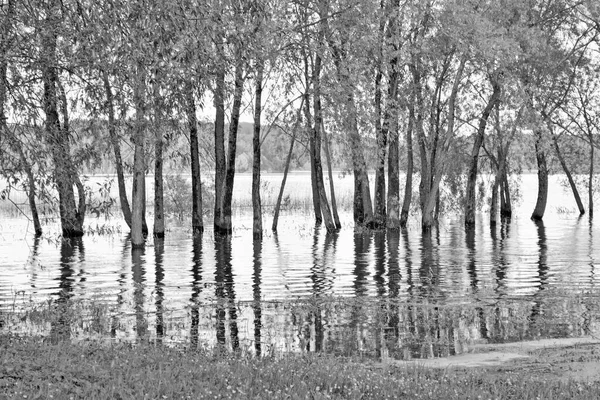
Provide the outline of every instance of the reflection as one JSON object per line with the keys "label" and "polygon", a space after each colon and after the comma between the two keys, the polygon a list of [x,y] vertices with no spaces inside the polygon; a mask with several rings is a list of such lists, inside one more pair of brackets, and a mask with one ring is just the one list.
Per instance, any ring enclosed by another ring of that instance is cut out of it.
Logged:
{"label": "reflection", "polygon": [[491,226],[490,230],[492,242],[492,251],[493,255],[492,260],[496,283],[495,290],[497,297],[500,298],[506,294],[506,278],[508,266],[508,263],[506,259],[506,240],[508,237],[510,230],[510,225],[506,219],[502,219],[500,229],[500,238],[498,238],[497,226]]}
{"label": "reflection", "polygon": [[57,297],[54,303],[54,310],[58,318],[51,320],[51,328],[49,338],[51,343],[56,344],[62,341],[66,341],[70,340],[71,331],[70,300],[73,294],[73,274],[74,276],[73,264],[75,260],[75,248],[82,246],[82,237],[76,238],[62,238],[60,248],[60,277],[56,279],[59,281],[59,291],[56,293]]}
{"label": "reflection", "polygon": [[130,253],[129,247],[131,242],[131,234],[129,231],[123,238],[122,258],[121,269],[118,280],[119,292],[117,295],[117,310],[120,310],[111,318],[111,337],[116,338],[117,334],[120,324],[120,317],[124,311],[122,310],[125,300],[125,294],[127,290],[126,286],[127,282],[127,276],[125,268],[127,264],[126,260],[127,260]]}
{"label": "reflection", "polygon": [[36,235],[34,238],[33,244],[27,264],[31,266],[31,274],[30,285],[32,288],[36,288],[37,280],[37,263],[39,255],[39,249],[41,236]]}
{"label": "reflection", "polygon": [[[312,294],[315,299],[315,306],[309,314],[308,317],[308,321],[309,327],[314,328],[314,341],[313,350],[316,352],[320,352],[322,348],[324,334],[323,333],[322,308],[319,298],[323,295],[324,290],[323,290],[326,279],[324,270],[325,268],[323,263],[319,255],[319,237],[320,231],[319,227],[315,227],[313,237],[312,253],[313,261],[311,269]],[[310,347],[311,341],[309,336],[307,351],[311,351]],[[312,328],[308,331],[311,332]]]}
{"label": "reflection", "polygon": [[164,299],[164,267],[163,263],[164,255],[164,237],[155,237],[154,240],[155,268],[155,287],[156,297],[155,301],[156,311],[156,331],[157,343],[162,344],[162,341],[165,334],[164,329],[165,329],[164,322],[164,309],[163,305]]}
{"label": "reflection", "polygon": [[252,278],[253,282],[252,286],[253,290],[253,301],[254,323],[254,343],[256,356],[260,357],[262,354],[262,340],[261,336],[262,324],[261,286],[262,262],[262,239],[253,240],[253,274]]}
{"label": "reflection", "polygon": [[538,278],[539,282],[538,291],[534,296],[535,300],[533,305],[529,319],[530,323],[534,324],[541,313],[542,300],[537,298],[546,287],[548,283],[547,247],[547,241],[545,228],[543,220],[536,220],[532,222],[535,223],[537,232],[539,253],[538,264]]}
{"label": "reflection", "polygon": [[[477,259],[476,244],[475,231],[474,227],[469,227],[465,229],[465,239],[467,251],[467,271],[470,278],[470,285],[473,291],[473,294],[476,295],[479,289],[479,282],[477,274]],[[476,311],[479,321],[479,330],[481,338],[488,339],[488,334],[486,320],[483,308],[480,306],[476,306]]]}
{"label": "reflection", "polygon": [[439,228],[436,228],[436,241],[438,245],[434,244],[431,231],[422,233],[421,238],[421,263],[419,271],[420,288],[419,299],[423,304],[414,306],[415,338],[420,341],[416,355],[421,358],[431,358],[435,356],[434,340],[440,337],[440,326],[438,301],[436,298],[436,294],[439,284],[440,267],[438,254],[436,254],[440,240],[439,233]]}
{"label": "reflection", "polygon": [[399,248],[400,232],[397,230],[387,230],[386,234],[388,275],[388,288],[389,292],[388,307],[386,314],[384,337],[385,341],[385,349],[394,349],[398,340],[400,319],[399,318],[399,308],[398,299],[401,276],[399,265]]}
{"label": "reflection", "polygon": [[501,300],[507,294],[506,282],[508,263],[506,259],[506,243],[510,230],[510,223],[506,218],[502,218],[500,228],[500,237],[498,237],[497,226],[491,226],[490,230],[492,242],[492,267],[494,271],[496,284],[494,289],[496,301],[494,308],[493,336],[497,339],[506,339],[506,333],[504,327],[502,313]]}
{"label": "reflection", "polygon": [[386,293],[385,277],[386,247],[386,232],[382,230],[378,230],[373,233],[375,268],[374,280],[377,296],[379,300],[378,303],[381,310],[376,313],[377,319],[375,326],[379,332],[374,332],[375,336],[375,355],[379,358],[386,358],[388,354],[385,337],[387,333],[388,318],[389,316],[387,308],[388,301],[384,297]]}
{"label": "reflection", "polygon": [[145,294],[144,296],[145,278],[145,248],[136,247],[131,249],[132,265],[132,275],[134,287],[134,306],[136,322],[136,331],[138,340],[143,341],[148,339],[148,324],[144,310]]}
{"label": "reflection", "polygon": [[368,259],[370,251],[371,241],[371,232],[354,232],[354,261],[355,267],[353,272],[354,276],[353,284],[354,288],[355,296],[359,297],[367,294],[368,288],[368,283],[367,278],[369,274],[368,269],[369,261]]}
{"label": "reflection", "polygon": [[76,244],[78,251],[78,257],[80,270],[79,270],[78,278],[79,276],[78,285],[85,294],[85,283],[87,280],[86,273],[84,268],[85,264],[85,248],[83,240],[79,240]]}
{"label": "reflection", "polygon": [[438,247],[434,245],[432,237],[432,231],[422,233],[421,238],[421,263],[419,271],[420,297],[425,298],[432,297],[435,293],[436,287],[439,283],[439,276],[440,270],[439,261],[434,251]]}
{"label": "reflection", "polygon": [[374,279],[377,295],[378,297],[382,297],[386,295],[385,274],[385,268],[387,260],[386,249],[386,232],[383,230],[379,230],[374,232],[374,245],[375,267],[375,272]]}
{"label": "reflection", "polygon": [[192,349],[196,349],[199,342],[199,328],[200,314],[199,310],[200,302],[200,295],[202,291],[202,276],[203,268],[202,270],[203,242],[202,244],[203,236],[201,235],[194,235],[192,245],[192,292],[190,301],[191,305],[191,322],[190,339]]}
{"label": "reflection", "polygon": [[231,342],[231,346],[233,350],[239,350],[239,339],[237,321],[237,310],[235,304],[235,295],[231,259],[231,235],[215,235],[215,255],[216,261],[215,284],[215,294],[217,299],[216,308],[216,316],[217,320],[216,329],[217,341],[220,347],[224,349],[226,342],[226,328],[227,310],[229,313],[229,327]]}
{"label": "reflection", "polygon": [[593,253],[593,246],[594,242],[593,237],[593,228],[592,217],[590,217],[588,221],[589,233],[588,238],[588,254],[590,270],[590,286],[593,288],[595,285],[595,261]]}

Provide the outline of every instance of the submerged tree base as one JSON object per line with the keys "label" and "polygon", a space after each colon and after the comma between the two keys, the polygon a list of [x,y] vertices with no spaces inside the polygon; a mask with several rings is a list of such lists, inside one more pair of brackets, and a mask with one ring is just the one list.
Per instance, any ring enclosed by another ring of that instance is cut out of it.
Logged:
{"label": "submerged tree base", "polygon": [[[63,238],[74,238],[81,237],[85,234],[84,233],[82,229],[62,229],[62,234]],[[37,231],[35,236],[38,236],[42,234],[41,230],[38,235]]]}

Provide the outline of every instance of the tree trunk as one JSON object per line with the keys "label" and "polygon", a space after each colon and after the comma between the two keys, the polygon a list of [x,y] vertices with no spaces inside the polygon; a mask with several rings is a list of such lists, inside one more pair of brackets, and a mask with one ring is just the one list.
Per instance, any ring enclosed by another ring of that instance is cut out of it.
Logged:
{"label": "tree trunk", "polygon": [[535,145],[536,158],[538,167],[538,194],[535,208],[531,216],[531,219],[538,221],[543,219],[543,214],[544,216],[547,201],[548,191],[548,172],[545,152],[543,148],[542,139],[543,135],[542,131],[538,129],[535,133],[536,140]]}
{"label": "tree trunk", "polygon": [[231,120],[229,128],[227,163],[226,164],[225,178],[222,184],[223,190],[221,217],[220,221],[215,221],[215,233],[229,235],[232,233],[232,201],[235,173],[235,168],[236,150],[238,129],[240,114],[244,80],[243,75],[243,59],[241,55],[241,50],[238,49],[236,60],[233,102],[231,114]]}
{"label": "tree trunk", "polygon": [[341,229],[341,224],[338,212],[336,199],[335,194],[333,175],[331,157],[330,149],[329,144],[329,139],[325,132],[324,126],[325,125],[321,124],[321,130],[323,133],[324,150],[325,152],[328,171],[328,175],[330,184],[331,206],[334,219],[335,226],[337,230]]}
{"label": "tree trunk", "polygon": [[342,95],[345,99],[343,102],[343,107],[345,114],[345,120],[344,127],[347,133],[349,141],[351,156],[353,161],[354,183],[354,220],[357,225],[363,225],[369,228],[373,228],[374,222],[373,210],[367,170],[360,136],[358,128],[358,113],[356,107],[354,96],[354,86],[347,67],[345,64],[348,62],[345,55],[333,40],[328,23],[328,3],[321,0],[318,4],[319,22],[321,31],[324,37],[327,41],[332,52],[337,75],[338,82],[343,91]]}
{"label": "tree trunk", "polygon": [[188,127],[190,134],[191,173],[192,177],[192,231],[194,236],[202,235],[204,231],[203,218],[202,189],[202,185],[200,165],[199,155],[198,130],[196,112],[196,106],[194,98],[193,88],[190,83],[186,89],[186,110]]}
{"label": "tree trunk", "polygon": [[354,99],[354,95],[351,92],[347,94],[346,104],[347,118],[347,130],[349,137],[355,182],[354,192],[355,194],[355,223],[371,229],[374,227],[374,218],[368,174],[364,157],[362,141],[358,129],[358,115]]}
{"label": "tree trunk", "polygon": [[262,239],[263,234],[262,223],[262,210],[260,193],[261,153],[260,139],[261,125],[261,113],[262,91],[263,75],[264,65],[262,60],[257,60],[257,66],[255,88],[254,126],[253,137],[253,158],[252,181],[253,226],[253,237],[256,241]]}
{"label": "tree trunk", "polygon": [[318,189],[316,163],[316,147],[314,130],[312,120],[309,89],[311,83],[308,70],[309,66],[308,56],[304,54],[304,72],[307,89],[304,95],[304,111],[306,123],[306,127],[308,134],[309,144],[311,175],[311,186],[313,209],[316,225],[320,225],[322,222],[322,216],[319,192]]}
{"label": "tree trunk", "polygon": [[[390,63],[390,67],[391,71],[388,86],[388,97],[383,125],[384,133],[389,136],[388,163],[388,182],[387,205],[387,219],[386,224],[389,229],[398,229],[402,224],[402,214],[399,215],[400,211],[400,193],[399,170],[399,128],[398,124],[399,116],[398,91],[399,73],[399,57],[393,57]],[[395,31],[396,21],[396,17],[390,23]],[[406,168],[411,169],[410,173],[412,176],[412,157],[409,161],[410,165]],[[407,181],[409,187],[413,182],[408,183],[409,170],[407,173]],[[410,203],[410,194],[408,197],[408,206]],[[411,128],[411,121],[409,121],[409,131]],[[412,148],[412,138],[406,138],[411,141]],[[395,50],[398,51],[398,46],[395,46]],[[404,203],[406,203],[406,192]],[[397,7],[397,3],[393,6]]]}
{"label": "tree trunk", "polygon": [[[501,205],[500,214],[502,218],[510,219],[512,216],[512,208],[510,194],[510,189],[508,181],[507,168],[505,165],[503,173],[500,190],[501,198]],[[506,154],[504,154],[505,161],[506,163]]]}
{"label": "tree trunk", "polygon": [[164,238],[165,232],[164,209],[164,192],[163,169],[163,137],[161,129],[161,122],[159,118],[155,123],[155,127],[156,131],[155,136],[155,160],[154,183],[154,227],[153,236],[159,238]]}
{"label": "tree trunk", "polygon": [[[214,97],[214,104],[216,112],[215,119],[214,137],[215,147],[215,193],[214,216],[214,225],[215,233],[219,233],[224,225],[224,217],[223,213],[224,201],[224,186],[226,170],[225,143],[225,111],[224,107],[225,85],[225,65],[217,70]],[[225,63],[222,44],[217,44],[217,51],[223,63]]]}
{"label": "tree trunk", "polygon": [[480,118],[477,132],[475,136],[471,156],[471,160],[467,183],[465,203],[465,227],[473,227],[475,224],[476,198],[476,188],[478,172],[478,168],[479,152],[483,142],[488,119],[491,112],[499,100],[501,89],[499,84],[495,78],[491,78],[491,82],[493,91],[484,109]]}
{"label": "tree trunk", "polygon": [[574,181],[571,173],[563,157],[559,146],[557,137],[551,133],[555,151],[560,163],[562,168],[566,175],[571,189],[573,193],[578,209],[581,215],[585,214],[585,209],[582,203],[578,190]]}
{"label": "tree trunk", "polygon": [[124,219],[130,230],[132,226],[132,218],[130,205],[127,196],[122,159],[119,140],[116,130],[116,124],[114,112],[114,99],[107,72],[103,71],[103,79],[107,102],[108,126],[109,138],[114,154],[120,204]]}
{"label": "tree trunk", "polygon": [[499,192],[504,190],[503,183],[506,165],[504,153],[502,149],[502,144],[499,145],[498,151],[498,155],[495,161],[496,167],[496,173],[493,184],[492,189],[492,193],[490,211],[490,224],[494,226],[497,222],[497,220],[499,197],[503,198],[504,194]]}
{"label": "tree trunk", "polygon": [[163,149],[164,145],[163,134],[162,101],[159,95],[159,89],[157,84],[155,74],[155,83],[153,84],[154,108],[154,123],[155,149],[154,153],[155,157],[154,190],[154,221],[153,236],[156,238],[164,238],[165,232],[164,197],[163,160]]}
{"label": "tree trunk", "polygon": [[386,189],[385,174],[386,152],[389,121],[382,122],[383,113],[382,112],[382,93],[381,89],[383,73],[381,64],[383,60],[379,59],[377,67],[377,71],[375,77],[375,97],[374,102],[376,113],[375,129],[376,133],[377,157],[375,174],[374,211],[374,227],[381,228],[385,226],[387,213],[386,208]]}
{"label": "tree trunk", "polygon": [[593,134],[589,134],[590,144],[590,161],[589,166],[588,189],[588,203],[589,219],[591,220],[593,217],[594,208],[593,205],[594,204],[593,199],[593,186],[594,164],[594,149]]}
{"label": "tree trunk", "polygon": [[288,152],[284,169],[282,181],[281,185],[274,211],[274,214],[272,226],[272,231],[277,233],[277,228],[280,209],[283,197],[284,190],[286,182],[292,155],[293,153],[293,148],[296,136],[301,120],[301,115],[304,104],[304,97],[302,97],[301,103],[297,111],[296,117],[296,121],[293,128],[289,151]]}
{"label": "tree trunk", "polygon": [[134,151],[133,179],[132,192],[132,227],[131,232],[132,252],[136,249],[144,246],[145,239],[142,227],[145,213],[145,164],[144,147],[146,123],[145,118],[144,73],[140,62],[137,67],[138,70],[135,77],[134,88],[135,122],[133,135]]}
{"label": "tree trunk", "polygon": [[321,97],[320,91],[321,87],[320,77],[321,69],[321,56],[317,53],[315,56],[315,60],[312,79],[313,83],[313,92],[314,100],[313,104],[314,114],[314,126],[312,131],[314,146],[314,160],[317,189],[319,197],[319,203],[323,219],[328,232],[332,232],[336,230],[336,226],[333,220],[326,193],[323,176],[321,153],[321,132],[322,120]]}
{"label": "tree trunk", "polygon": [[[78,201],[76,216],[79,224],[82,226],[85,218],[86,207],[85,189],[75,168],[74,164],[70,161],[69,169],[71,177],[70,178],[77,189]],[[66,94],[59,77],[57,76],[56,86],[57,88],[59,99],[59,106],[63,119],[62,127],[63,133],[66,137],[71,137],[70,129],[70,125],[68,111],[68,104]],[[67,144],[67,150],[70,155],[70,144]]]}
{"label": "tree trunk", "polygon": [[[25,171],[27,178],[27,193],[28,201],[30,208],[32,219],[34,226],[35,236],[37,237],[42,235],[42,229],[35,199],[36,192],[35,177],[32,170],[31,165],[26,158],[24,153],[20,144],[18,150],[21,162]],[[3,126],[6,132],[6,125]],[[0,113],[0,119],[2,116]],[[2,129],[0,126],[0,132]]]}
{"label": "tree trunk", "polygon": [[[405,185],[403,205],[402,206],[400,220],[400,227],[405,227],[407,223],[412,197],[412,178],[414,166],[413,154],[413,145],[412,134],[415,124],[415,119],[414,104],[409,104],[409,117],[408,126],[406,134],[407,158],[406,180]],[[390,191],[392,190],[392,186],[390,182]]]}
{"label": "tree trunk", "polygon": [[[436,219],[440,209],[439,204],[439,188],[446,163],[447,151],[454,133],[455,112],[456,110],[455,105],[458,94],[459,87],[462,77],[467,59],[466,55],[462,55],[459,66],[458,66],[450,95],[448,99],[448,113],[445,132],[440,144],[436,133],[435,140],[431,148],[431,158],[429,164],[431,171],[429,174],[431,181],[431,186],[425,201],[425,207],[422,211],[422,231],[430,231]],[[436,126],[436,131],[439,127],[440,126]]]}
{"label": "tree trunk", "polygon": [[42,52],[41,69],[43,85],[43,108],[46,115],[45,127],[47,140],[51,149],[55,169],[54,174],[59,196],[59,206],[63,237],[78,237],[83,235],[82,219],[78,212],[75,201],[73,173],[74,169],[70,153],[69,133],[62,130],[59,119],[57,89],[58,77],[56,67],[56,58],[57,36],[55,29],[59,28],[60,20],[58,13],[59,3],[53,0],[47,11],[46,24],[45,30],[42,34]]}

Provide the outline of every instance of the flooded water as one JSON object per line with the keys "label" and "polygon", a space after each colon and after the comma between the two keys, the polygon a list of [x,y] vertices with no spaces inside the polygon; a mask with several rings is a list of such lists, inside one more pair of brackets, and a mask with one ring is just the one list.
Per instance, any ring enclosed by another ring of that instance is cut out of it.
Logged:
{"label": "flooded water", "polygon": [[[573,337],[599,333],[600,307],[596,264],[600,257],[600,226],[563,209],[573,201],[555,182],[544,223],[535,223],[528,219],[535,199],[534,177],[526,176],[523,181],[523,199],[512,221],[490,229],[487,215],[481,214],[475,231],[466,234],[460,216],[445,218],[436,232],[422,236],[416,216],[405,231],[360,233],[353,231],[350,213],[343,214],[344,229],[334,235],[314,226],[311,217],[301,213],[283,215],[277,236],[268,232],[262,241],[252,241],[251,216],[242,213],[235,219],[233,237],[215,237],[209,229],[202,238],[191,238],[189,227],[172,227],[164,240],[151,240],[145,249],[132,251],[126,233],[88,234],[81,239],[62,240],[51,233],[36,241],[28,233],[25,219],[3,218],[0,223],[0,332],[43,335],[53,338],[161,341],[210,348],[219,346],[264,354],[291,351],[324,351],[342,354],[362,354],[400,358],[431,357],[464,352],[472,342],[499,342],[541,337]],[[90,226],[107,223],[103,220],[90,220]],[[270,226],[270,215],[265,216],[265,226]]]}

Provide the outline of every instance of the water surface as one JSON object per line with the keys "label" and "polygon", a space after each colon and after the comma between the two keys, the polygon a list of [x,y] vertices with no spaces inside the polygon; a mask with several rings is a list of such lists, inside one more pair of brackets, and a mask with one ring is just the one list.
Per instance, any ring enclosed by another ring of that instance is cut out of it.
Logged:
{"label": "water surface", "polygon": [[[447,217],[431,235],[422,235],[415,216],[407,229],[397,232],[354,232],[350,213],[343,214],[344,230],[330,235],[322,227],[315,228],[310,216],[300,213],[283,215],[278,235],[268,232],[262,241],[252,241],[251,216],[243,213],[237,216],[232,237],[215,237],[209,229],[201,238],[192,238],[189,228],[173,226],[164,240],[150,240],[145,249],[132,251],[127,234],[88,234],[81,239],[63,240],[51,233],[33,240],[23,219],[5,218],[0,221],[0,331],[79,340],[92,338],[163,341],[210,348],[220,346],[264,354],[285,351],[325,351],[343,354],[368,354],[401,358],[440,356],[464,351],[475,341],[498,342],[540,337],[568,337],[598,333],[598,278],[594,267],[600,256],[600,226],[571,213],[561,213],[559,206],[569,201],[568,193],[554,192],[544,223],[535,223],[527,218],[527,193],[513,220],[490,228],[485,214],[480,215],[475,231],[466,232],[459,217]],[[89,221],[91,227],[108,223],[101,218]]]}

